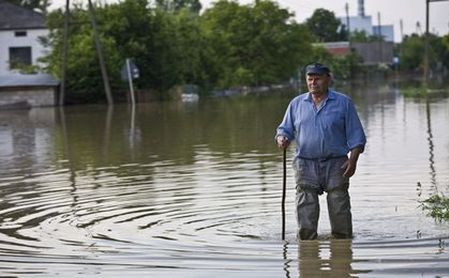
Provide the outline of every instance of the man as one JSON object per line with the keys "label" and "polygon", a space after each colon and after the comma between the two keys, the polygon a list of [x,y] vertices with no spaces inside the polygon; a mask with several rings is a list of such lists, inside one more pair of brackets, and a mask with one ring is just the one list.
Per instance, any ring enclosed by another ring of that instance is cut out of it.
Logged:
{"label": "man", "polygon": [[366,140],[365,134],[352,100],[347,96],[329,89],[331,74],[329,68],[322,64],[315,63],[305,67],[306,80],[309,92],[295,97],[288,106],[282,122],[277,129],[276,140],[279,147],[285,149],[294,139],[296,144],[296,153],[293,163],[296,181],[296,203],[298,227],[298,236],[300,240],[316,239],[319,214],[319,201],[318,196],[326,192],[328,208],[332,234],[333,238],[352,238],[352,219],[350,207],[349,186],[349,178],[355,174],[359,154],[364,151]]}

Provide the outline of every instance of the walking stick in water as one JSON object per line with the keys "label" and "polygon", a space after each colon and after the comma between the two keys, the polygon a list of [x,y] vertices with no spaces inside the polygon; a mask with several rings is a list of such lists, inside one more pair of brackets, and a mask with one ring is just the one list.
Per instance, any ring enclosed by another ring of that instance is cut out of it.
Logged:
{"label": "walking stick in water", "polygon": [[283,183],[282,202],[281,206],[282,212],[282,240],[285,240],[285,207],[286,189],[286,148],[284,148],[283,151]]}

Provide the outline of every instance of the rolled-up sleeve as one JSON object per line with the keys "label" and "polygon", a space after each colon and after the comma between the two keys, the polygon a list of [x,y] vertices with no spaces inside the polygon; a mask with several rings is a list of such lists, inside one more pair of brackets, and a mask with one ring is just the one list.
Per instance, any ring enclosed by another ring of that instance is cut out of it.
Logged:
{"label": "rolled-up sleeve", "polygon": [[294,140],[295,136],[295,129],[294,122],[293,107],[294,105],[292,100],[288,106],[285,113],[282,121],[280,125],[277,127],[276,132],[275,139],[279,136],[283,136],[287,137],[289,141],[290,141]]}

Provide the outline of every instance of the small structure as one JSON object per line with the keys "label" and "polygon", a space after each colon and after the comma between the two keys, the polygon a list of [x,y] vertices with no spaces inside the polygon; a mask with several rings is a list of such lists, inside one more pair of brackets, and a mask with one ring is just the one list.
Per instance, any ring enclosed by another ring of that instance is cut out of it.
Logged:
{"label": "small structure", "polygon": [[350,46],[350,43],[346,41],[340,42],[330,42],[313,44],[316,46],[322,47],[328,51],[331,55],[338,57],[343,57],[353,51],[359,55],[363,60],[363,65],[371,66],[375,65],[384,64],[389,64],[393,63],[394,49],[394,43],[385,41],[378,41],[362,43],[352,43]]}
{"label": "small structure", "polygon": [[38,65],[38,58],[46,55],[48,50],[40,42],[39,38],[48,35],[49,31],[45,23],[45,18],[42,14],[26,8],[16,5],[4,0],[0,0],[0,75],[6,75],[17,71],[24,66]]}
{"label": "small structure", "polygon": [[359,54],[363,59],[363,64],[365,65],[374,66],[372,65],[386,64],[388,65],[393,63],[394,51],[393,52],[394,47],[394,43],[386,41],[376,41],[378,42],[358,43],[353,43],[352,46],[355,52]]}
{"label": "small structure", "polygon": [[342,41],[338,42],[332,42],[318,43],[313,45],[318,46],[325,48],[328,52],[334,56],[340,57],[344,57],[345,56],[351,52],[351,48],[349,42],[347,41]]}
{"label": "small structure", "polygon": [[57,103],[57,97],[59,81],[56,80],[49,75],[45,74],[21,75],[16,75],[0,76],[0,109],[25,108],[44,106],[55,106]]}

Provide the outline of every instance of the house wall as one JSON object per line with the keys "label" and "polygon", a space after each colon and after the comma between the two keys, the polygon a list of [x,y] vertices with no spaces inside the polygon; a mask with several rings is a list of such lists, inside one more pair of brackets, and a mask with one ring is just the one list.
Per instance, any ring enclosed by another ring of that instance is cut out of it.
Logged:
{"label": "house wall", "polygon": [[381,42],[359,43],[353,43],[352,46],[355,50],[364,60],[363,65],[377,65],[381,63],[391,64],[393,60],[393,53],[394,43],[390,42],[380,41]]}
{"label": "house wall", "polygon": [[[9,47],[31,47],[32,65],[39,65],[38,58],[39,58],[48,54],[49,49],[44,48],[39,42],[38,38],[41,36],[45,36],[49,34],[47,29],[29,29],[27,30],[4,30],[0,31],[0,75],[5,75],[10,74],[15,71],[11,71],[9,65]],[[15,37],[15,31],[27,31],[27,36],[23,37]]]}
{"label": "house wall", "polygon": [[0,110],[2,105],[3,106],[13,105],[19,103],[28,103],[28,105],[32,107],[45,106],[52,106],[56,105],[56,87],[16,87],[12,88],[0,88]]}

